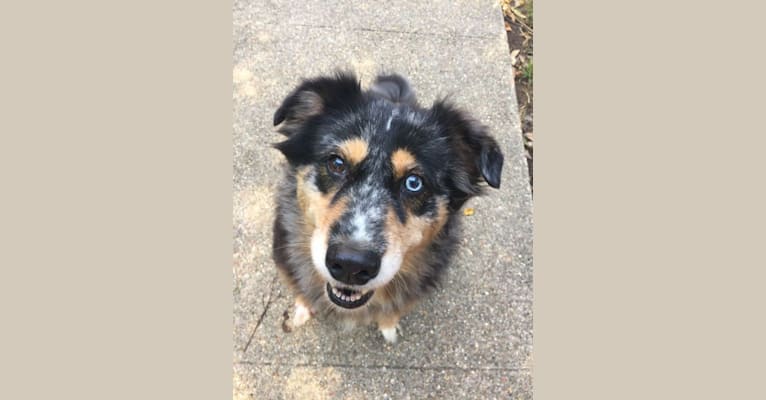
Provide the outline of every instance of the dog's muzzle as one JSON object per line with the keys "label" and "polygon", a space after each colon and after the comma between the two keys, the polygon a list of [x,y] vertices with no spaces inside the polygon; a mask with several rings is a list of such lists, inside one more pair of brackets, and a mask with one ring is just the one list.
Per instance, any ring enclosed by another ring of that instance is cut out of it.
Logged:
{"label": "dog's muzzle", "polygon": [[334,244],[329,246],[326,255],[326,264],[331,276],[339,282],[348,285],[363,285],[377,276],[380,269],[380,264],[381,258],[373,251],[358,248],[350,244]]}
{"label": "dog's muzzle", "polygon": [[343,308],[352,309],[364,305],[372,296],[374,291],[370,290],[365,292],[353,289],[353,286],[360,286],[365,284],[376,277],[380,269],[381,258],[375,252],[357,247],[349,243],[335,244],[329,246],[326,255],[326,264],[331,276],[340,283],[351,286],[336,287],[328,283],[327,288],[328,296],[333,303]]}

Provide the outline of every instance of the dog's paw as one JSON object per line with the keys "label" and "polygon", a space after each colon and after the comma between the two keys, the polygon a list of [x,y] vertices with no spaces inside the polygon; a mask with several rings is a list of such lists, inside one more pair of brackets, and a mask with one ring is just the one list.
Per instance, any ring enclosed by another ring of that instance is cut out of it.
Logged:
{"label": "dog's paw", "polygon": [[393,344],[397,342],[397,326],[393,326],[395,327],[387,328],[383,328],[379,330],[382,334],[386,342]]}
{"label": "dog's paw", "polygon": [[296,328],[304,325],[307,321],[311,319],[312,314],[310,309],[302,304],[296,302],[295,307],[295,311],[294,315],[292,319],[292,326]]}

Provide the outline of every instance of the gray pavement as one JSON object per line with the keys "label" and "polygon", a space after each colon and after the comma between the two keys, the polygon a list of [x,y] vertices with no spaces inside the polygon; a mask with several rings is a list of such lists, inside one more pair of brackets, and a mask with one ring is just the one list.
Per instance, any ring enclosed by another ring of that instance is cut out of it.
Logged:
{"label": "gray pavement", "polygon": [[[248,1],[234,2],[234,313],[234,399],[377,398],[532,398],[532,204],[501,10],[495,0],[366,2],[360,1]],[[268,145],[281,139],[270,123],[280,101],[302,78],[330,72],[338,67],[354,69],[366,86],[378,71],[397,71],[410,79],[421,103],[428,104],[439,96],[450,94],[455,102],[489,127],[506,154],[502,188],[467,203],[477,211],[464,219],[464,240],[441,290],[401,320],[402,336],[396,345],[387,345],[373,325],[345,333],[330,321],[314,320],[288,334],[281,329],[285,311],[291,311],[293,297],[277,279],[270,248],[274,205],[272,194],[281,177],[282,156]]]}

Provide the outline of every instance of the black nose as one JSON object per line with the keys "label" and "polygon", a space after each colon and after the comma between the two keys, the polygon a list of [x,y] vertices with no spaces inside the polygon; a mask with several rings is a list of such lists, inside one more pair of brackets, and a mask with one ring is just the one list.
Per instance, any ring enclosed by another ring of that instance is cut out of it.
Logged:
{"label": "black nose", "polygon": [[372,251],[359,249],[347,244],[342,244],[338,245],[329,245],[326,257],[326,264],[332,277],[341,282],[352,285],[362,285],[377,276],[380,268],[380,257]]}

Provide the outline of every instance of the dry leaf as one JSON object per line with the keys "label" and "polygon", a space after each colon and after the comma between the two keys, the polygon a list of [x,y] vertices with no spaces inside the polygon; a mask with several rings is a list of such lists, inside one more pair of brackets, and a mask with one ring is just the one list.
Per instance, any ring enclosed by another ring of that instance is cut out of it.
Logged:
{"label": "dry leaf", "polygon": [[527,19],[527,17],[515,8],[511,8],[512,13],[519,17],[519,18],[523,19]]}
{"label": "dry leaf", "polygon": [[467,208],[465,209],[464,210],[464,215],[466,216],[470,216],[474,215],[474,208]]}
{"label": "dry leaf", "polygon": [[514,65],[515,66],[517,62],[517,57],[520,52],[520,49],[516,49],[512,51],[511,52],[511,59],[512,65]]}

